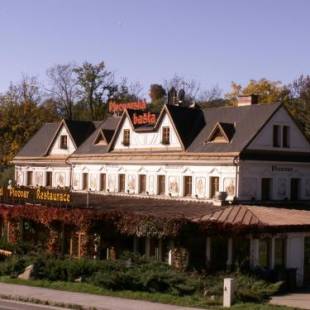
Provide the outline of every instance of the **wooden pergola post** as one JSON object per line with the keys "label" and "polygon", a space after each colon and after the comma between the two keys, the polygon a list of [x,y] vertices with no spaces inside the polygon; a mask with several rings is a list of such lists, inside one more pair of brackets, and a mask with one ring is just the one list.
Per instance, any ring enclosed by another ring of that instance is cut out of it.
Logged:
{"label": "wooden pergola post", "polygon": [[271,238],[270,253],[270,268],[273,269],[274,269],[275,265],[275,237],[273,237]]}
{"label": "wooden pergola post", "polygon": [[134,236],[133,239],[133,251],[136,255],[138,253],[139,241],[138,237],[136,236]]}
{"label": "wooden pergola post", "polygon": [[206,240],[206,266],[210,266],[211,262],[211,237],[207,237]]}

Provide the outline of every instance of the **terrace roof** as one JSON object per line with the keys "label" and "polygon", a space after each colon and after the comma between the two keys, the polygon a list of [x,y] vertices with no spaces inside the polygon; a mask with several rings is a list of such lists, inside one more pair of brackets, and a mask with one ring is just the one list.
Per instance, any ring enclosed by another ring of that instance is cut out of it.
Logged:
{"label": "terrace roof", "polygon": [[109,221],[114,223],[122,233],[135,234],[136,230],[147,222],[153,224],[152,229],[162,235],[178,234],[185,225],[190,225],[198,227],[205,231],[238,232],[242,231],[251,232],[296,231],[310,231],[310,211],[283,208],[276,205],[274,207],[241,205],[215,206],[211,203],[192,200],[162,199],[147,197],[143,198],[132,196],[90,194],[88,198],[88,208],[86,201],[86,195],[82,193],[73,193],[73,201],[68,208],[42,206],[27,204],[17,205],[0,204],[1,213],[14,218],[28,218],[46,223],[56,220],[60,221],[65,220],[72,224],[83,226],[92,222]]}

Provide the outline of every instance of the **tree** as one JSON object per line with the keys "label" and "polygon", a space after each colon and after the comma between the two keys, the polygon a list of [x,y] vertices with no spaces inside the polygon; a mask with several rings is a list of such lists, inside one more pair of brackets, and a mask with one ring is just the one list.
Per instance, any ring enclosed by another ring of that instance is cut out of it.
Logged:
{"label": "tree", "polygon": [[255,80],[250,80],[248,84],[244,87],[237,83],[232,82],[231,86],[231,90],[227,95],[226,93],[226,98],[232,102],[232,104],[236,104],[238,96],[243,95],[247,96],[250,95],[255,94],[259,96],[259,103],[268,103],[283,102],[287,96],[287,89],[283,86],[281,82],[277,81],[270,81],[264,78],[257,81]]}
{"label": "tree", "polygon": [[296,79],[291,83],[287,87],[288,94],[288,98],[285,103],[287,107],[291,113],[296,119],[299,123],[307,136],[310,138],[310,75],[302,75]]}
{"label": "tree", "polygon": [[211,102],[217,100],[222,99],[222,91],[217,85],[209,89],[202,91],[200,95],[199,96],[199,101],[202,102]]}
{"label": "tree", "polygon": [[198,103],[202,108],[219,107],[224,106],[231,105],[231,102],[228,100],[223,98],[222,94],[222,90],[217,86],[212,87],[212,88],[205,90],[199,95],[199,99]]}
{"label": "tree", "polygon": [[77,80],[79,88],[79,92],[81,101],[87,106],[90,112],[90,118],[93,120],[102,119],[103,115],[103,103],[104,105],[103,97],[106,92],[114,92],[115,88],[114,83],[114,78],[112,72],[107,70],[104,61],[94,65],[85,61],[81,66],[74,68],[74,72],[75,72],[77,76]]}
{"label": "tree", "polygon": [[50,86],[48,92],[56,104],[58,110],[61,116],[68,119],[73,119],[73,106],[77,99],[78,93],[77,84],[77,80],[74,74],[74,68],[73,64],[65,64],[63,65],[56,65],[52,67],[47,70],[47,75],[49,80]]}
{"label": "tree", "polygon": [[162,99],[166,96],[166,91],[163,87],[162,85],[158,84],[151,84],[150,86],[149,95],[151,99],[151,102],[155,102]]}
{"label": "tree", "polygon": [[5,166],[9,164],[12,159],[23,145],[27,142],[42,125],[44,122],[53,121],[57,119],[53,105],[39,103],[42,97],[38,81],[35,78],[24,76],[19,84],[11,84],[7,92],[0,96],[0,137],[1,141],[0,148],[0,164]]}
{"label": "tree", "polygon": [[164,87],[167,93],[173,86],[175,88],[178,93],[182,88],[185,92],[185,94],[186,98],[184,99],[191,101],[196,99],[200,89],[199,83],[196,82],[198,81],[192,80],[187,80],[184,78],[178,75],[174,75],[172,79],[164,81]]}
{"label": "tree", "polygon": [[120,82],[118,84],[114,84],[114,92],[109,96],[109,100],[112,100],[118,102],[129,102],[136,101],[140,100],[140,94],[142,90],[141,84],[137,82],[129,84],[127,79],[126,78],[122,78]]}
{"label": "tree", "polygon": [[151,104],[150,102],[149,107],[150,111],[155,112],[159,112],[164,104],[167,100],[166,95],[167,97],[167,93],[163,86],[159,84],[151,84],[150,87],[149,91],[149,95],[151,99]]}

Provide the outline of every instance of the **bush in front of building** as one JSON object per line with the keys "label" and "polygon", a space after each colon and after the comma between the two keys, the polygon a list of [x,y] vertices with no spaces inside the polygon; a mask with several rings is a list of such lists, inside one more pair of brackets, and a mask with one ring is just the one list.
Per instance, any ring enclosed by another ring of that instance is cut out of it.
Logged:
{"label": "bush in front of building", "polygon": [[0,186],[8,186],[9,180],[14,181],[14,166],[1,166],[0,169]]}
{"label": "bush in front of building", "polygon": [[132,266],[123,268],[119,270],[115,270],[112,272],[107,269],[96,272],[90,280],[91,283],[104,288],[114,290],[127,290],[151,292],[156,292],[167,293],[179,296],[189,295],[202,292],[203,282],[200,276],[177,271],[166,264],[153,261],[152,261],[141,264],[133,264]]}
{"label": "bush in front of building", "polygon": [[249,272],[243,273],[239,272],[231,273],[220,272],[215,274],[210,275],[205,278],[205,288],[204,295],[209,296],[215,296],[217,300],[222,296],[223,292],[223,284],[224,278],[235,278],[235,289],[236,297],[237,301],[242,302],[262,302],[266,300],[271,296],[279,292],[281,289],[283,282],[272,282],[261,279],[256,273]]}
{"label": "bush in front of building", "polygon": [[30,260],[28,258],[24,258],[19,256],[13,256],[3,260],[0,264],[0,274],[1,276],[6,275],[8,275],[12,277],[16,277],[25,270],[26,267],[30,264]]}
{"label": "bush in front of building", "polygon": [[218,303],[221,302],[223,291],[223,279],[226,277],[233,277],[236,281],[236,296],[238,301],[245,302],[261,302],[279,291],[281,282],[273,283],[260,279],[256,274],[243,274],[239,272],[233,273],[224,273],[208,274],[178,271],[166,264],[153,260],[148,260],[142,257],[134,256],[127,256],[115,261],[107,260],[76,259],[68,258],[62,259],[51,256],[43,256],[13,256],[0,262],[0,275],[7,275],[13,277],[17,277],[26,267],[33,263],[32,279],[37,280],[42,280],[85,283],[108,290],[115,291],[128,291],[158,293],[163,293],[175,296],[195,296]]}
{"label": "bush in front of building", "polygon": [[81,259],[77,260],[73,259],[56,259],[52,257],[37,257],[33,263],[34,267],[32,273],[32,278],[37,279],[46,279],[52,281],[77,281],[86,282],[110,290],[122,290],[169,293],[180,296],[203,292],[203,282],[200,276],[177,271],[166,264],[151,260],[146,260],[142,258],[134,257],[112,261],[107,260],[105,261]]}

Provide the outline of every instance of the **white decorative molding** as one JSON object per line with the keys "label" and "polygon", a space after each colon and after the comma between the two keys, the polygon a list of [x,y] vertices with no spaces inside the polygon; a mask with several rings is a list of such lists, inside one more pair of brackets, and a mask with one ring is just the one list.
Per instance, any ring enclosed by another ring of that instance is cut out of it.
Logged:
{"label": "white decorative molding", "polygon": [[124,173],[127,171],[123,168],[125,167],[119,167],[117,170],[118,173]]}
{"label": "white decorative molding", "polygon": [[166,170],[164,168],[160,167],[156,172],[159,174],[166,174]]}
{"label": "white decorative molding", "polygon": [[216,167],[215,167],[213,168],[209,171],[209,174],[212,176],[222,175],[222,171],[221,171]]}
{"label": "white decorative molding", "polygon": [[100,167],[99,170],[101,172],[106,172],[107,170],[105,165],[104,165]]}
{"label": "white decorative molding", "polygon": [[138,170],[137,172],[140,174],[146,174],[147,173],[147,169],[146,171],[145,167],[141,166]]}
{"label": "white decorative molding", "polygon": [[182,174],[186,174],[191,175],[193,174],[193,172],[190,168],[186,167],[184,167],[186,168],[182,170]]}

